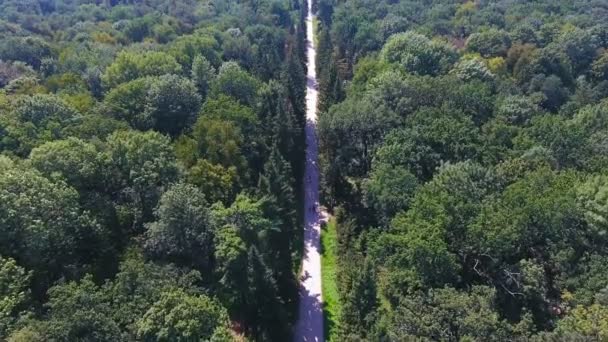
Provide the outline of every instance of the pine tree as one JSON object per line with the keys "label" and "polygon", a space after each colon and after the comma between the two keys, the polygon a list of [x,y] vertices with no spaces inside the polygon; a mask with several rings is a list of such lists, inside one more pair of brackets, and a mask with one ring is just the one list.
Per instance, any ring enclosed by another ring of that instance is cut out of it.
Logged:
{"label": "pine tree", "polygon": [[297,217],[295,196],[294,191],[294,181],[289,163],[282,157],[276,146],[273,148],[269,159],[265,166],[265,172],[260,178],[258,187],[260,194],[267,199],[266,206],[267,215],[280,218],[279,231],[273,232],[270,243],[276,250],[276,255],[273,264],[273,269],[275,269],[281,296],[286,302],[295,298],[297,290],[295,285],[295,281],[292,270],[292,255],[294,251],[294,237],[301,235],[297,228],[299,221]]}
{"label": "pine tree", "polygon": [[199,55],[194,58],[192,65],[191,76],[193,81],[197,87],[200,94],[202,95],[203,99],[207,96],[211,82],[215,76],[216,71],[209,61],[204,57]]}
{"label": "pine tree", "polygon": [[248,327],[255,340],[264,341],[286,341],[289,334],[290,328],[288,321],[288,315],[284,308],[284,304],[278,295],[276,281],[273,276],[272,272],[264,262],[259,252],[255,247],[250,247],[248,254],[248,263],[247,276],[249,285],[247,298],[248,304],[246,309],[248,318]]}
{"label": "pine tree", "polygon": [[356,257],[350,257],[343,260],[350,260],[348,265],[342,265],[341,269],[345,270],[346,274],[343,278],[341,292],[341,300],[342,304],[340,329],[344,335],[345,332],[351,333],[354,332],[360,336],[365,336],[373,327],[375,311],[378,305],[376,283],[374,267],[367,258],[361,266],[357,266],[356,260],[361,259]]}

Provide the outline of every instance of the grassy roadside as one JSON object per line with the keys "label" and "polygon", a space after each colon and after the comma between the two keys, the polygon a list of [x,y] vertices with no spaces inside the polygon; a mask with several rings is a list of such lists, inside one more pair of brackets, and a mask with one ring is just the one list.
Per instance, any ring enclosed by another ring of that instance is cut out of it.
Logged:
{"label": "grassy roadside", "polygon": [[313,22],[312,20],[313,28],[313,42],[315,47],[318,46],[318,33],[319,21],[317,17],[315,16],[313,16]]}
{"label": "grassy roadside", "polygon": [[322,287],[324,315],[324,323],[325,336],[327,341],[335,341],[336,325],[338,321],[340,312],[340,307],[336,276],[337,266],[337,258],[336,253],[337,243],[336,222],[335,218],[331,218],[328,223],[323,225],[321,236],[321,254],[322,276]]}

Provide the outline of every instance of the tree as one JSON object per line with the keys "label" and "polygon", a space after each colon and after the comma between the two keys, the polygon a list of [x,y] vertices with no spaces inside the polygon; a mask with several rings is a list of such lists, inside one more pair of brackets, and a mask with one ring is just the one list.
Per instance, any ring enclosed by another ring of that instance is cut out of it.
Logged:
{"label": "tree", "polygon": [[588,179],[577,188],[577,200],[583,212],[584,217],[589,227],[598,237],[603,236],[608,228],[608,178],[604,175],[589,176]]}
{"label": "tree", "polygon": [[219,304],[205,295],[196,296],[190,295],[182,290],[171,290],[163,293],[158,301],[154,303],[138,322],[138,337],[146,341],[178,341],[209,340],[213,341],[215,336],[228,326],[228,318],[225,309]]}
{"label": "tree", "polygon": [[264,262],[262,257],[255,247],[250,247],[248,254],[248,267],[246,271],[248,283],[247,292],[247,303],[245,311],[248,319],[248,328],[257,339],[264,340],[284,340],[289,334],[290,329],[288,321],[288,315],[285,311],[284,304],[280,299],[276,282],[270,267]]}
{"label": "tree", "polygon": [[118,85],[110,90],[104,99],[105,111],[115,118],[126,121],[132,127],[141,130],[146,130],[151,128],[155,125],[153,119],[149,116],[150,112],[145,112],[148,93],[153,80],[150,76],[145,78],[140,78],[124,83]]}
{"label": "tree", "polygon": [[153,262],[146,262],[142,254],[138,250],[130,249],[125,252],[125,257],[120,266],[119,271],[111,282],[106,282],[102,289],[107,302],[112,304],[110,313],[113,320],[117,323],[128,340],[134,340],[138,338],[139,322],[152,305],[160,300],[164,292],[180,289],[194,296],[202,292],[198,285],[201,281],[201,274],[197,271],[178,268],[170,264],[161,265]]}
{"label": "tree", "polygon": [[395,34],[389,38],[382,49],[381,54],[381,58],[388,63],[395,64],[403,68],[407,72],[422,75],[438,75],[447,72],[451,66],[456,60],[456,53],[446,45],[436,41],[432,41],[422,35],[409,31],[410,32]]}
{"label": "tree", "polygon": [[46,305],[49,313],[46,320],[33,322],[25,329],[31,329],[46,340],[97,341],[117,340],[121,339],[121,333],[118,324],[110,317],[111,309],[103,293],[93,281],[91,277],[87,276],[79,282],[72,282],[55,286],[49,290],[49,301]]}
{"label": "tree", "polygon": [[389,222],[397,213],[408,208],[411,199],[418,185],[417,178],[405,168],[401,166],[395,166],[383,164],[373,166],[369,177],[363,185],[368,205],[373,208],[380,221],[385,224]]}
{"label": "tree", "polygon": [[598,56],[598,58],[593,62],[592,67],[591,65],[592,75],[598,80],[608,80],[608,51],[605,51],[605,52]]}
{"label": "tree", "polygon": [[506,56],[507,52],[512,44],[509,36],[506,32],[494,29],[490,29],[479,33],[475,33],[470,36],[467,41],[467,49],[471,51],[479,53],[484,57]]}
{"label": "tree", "polygon": [[320,117],[319,122],[319,129],[322,137],[321,148],[331,152],[330,158],[349,175],[362,175],[370,169],[373,153],[386,133],[399,124],[399,118],[383,104],[368,98],[361,98],[357,99],[351,98],[331,108],[327,114]]}
{"label": "tree", "polygon": [[[468,242],[472,252],[471,260],[476,260],[476,273],[495,285],[506,298],[518,297],[522,292],[522,283],[518,278],[518,272],[512,263],[516,260],[534,258],[546,270],[548,265],[561,264],[574,257],[565,253],[565,249],[578,249],[586,240],[585,236],[590,233],[583,224],[581,213],[576,203],[575,184],[577,184],[576,177],[570,172],[558,173],[543,167],[527,174],[520,180],[508,186],[497,200],[486,203],[469,229]],[[545,322],[550,314],[545,302],[529,308],[537,321]],[[515,249],[509,246],[520,246]]]}
{"label": "tree", "polygon": [[486,65],[483,60],[476,58],[469,58],[471,59],[462,60],[456,64],[454,68],[451,71],[451,73],[455,74],[458,78],[464,81],[470,81],[475,79],[488,82],[489,81],[493,81],[494,75],[490,71]]}
{"label": "tree", "polygon": [[598,340],[599,341],[606,339],[608,336],[608,327],[606,323],[608,320],[608,306],[598,304],[594,304],[588,307],[578,306],[571,311],[566,317],[559,321],[554,336],[559,337],[566,335],[573,334],[582,339]]}
{"label": "tree", "polygon": [[191,70],[193,62],[196,56],[202,56],[205,58],[216,68],[220,65],[221,61],[219,53],[220,47],[219,43],[215,37],[211,34],[195,34],[191,35],[183,35],[172,41],[169,47],[169,52],[179,63],[186,70]]}
{"label": "tree", "polygon": [[243,181],[248,178],[246,160],[242,153],[241,149],[244,144],[244,138],[240,130],[233,121],[221,119],[214,119],[201,116],[197,121],[193,129],[193,136],[196,147],[196,155],[201,157],[213,164],[221,165],[226,168],[234,167],[237,171],[239,178],[239,182]]}
{"label": "tree", "polygon": [[299,222],[296,208],[295,183],[289,163],[282,157],[277,147],[273,147],[269,159],[265,166],[263,175],[260,179],[258,185],[260,194],[269,200],[266,209],[267,215],[277,219],[279,231],[273,231],[270,237],[270,243],[276,251],[276,260],[273,264],[273,269],[277,277],[278,288],[282,297],[287,301],[296,297],[296,288],[292,268],[293,268],[292,255],[295,250],[295,242],[300,240],[294,237],[301,233],[298,227]]}
{"label": "tree", "polygon": [[193,81],[197,87],[199,92],[203,99],[207,96],[211,85],[215,77],[216,72],[214,68],[211,64],[205,57],[201,56],[196,56],[193,61],[192,64],[191,76]]}
{"label": "tree", "polygon": [[197,92],[195,85],[190,80],[174,75],[163,75],[151,82],[150,87],[147,93],[144,117],[149,118],[153,123],[152,127],[159,132],[168,134],[172,136],[176,136],[186,128],[191,126],[195,122],[201,103],[202,98]]}
{"label": "tree", "polygon": [[276,223],[264,216],[264,210],[265,200],[257,200],[240,193],[230,207],[224,208],[221,204],[217,203],[212,207],[212,222],[215,227],[223,227],[227,225],[231,225],[238,229],[240,238],[245,242],[247,246],[255,245],[266,255],[272,255],[273,248],[279,247],[269,245],[268,240],[271,231],[277,230]]}
{"label": "tree", "polygon": [[233,225],[227,225],[216,229],[216,233],[214,237],[214,256],[216,264],[216,272],[219,286],[218,295],[222,302],[227,308],[231,314],[237,317],[245,318],[245,314],[241,310],[245,307],[247,299],[247,294],[244,290],[247,286],[247,248],[244,242],[240,237],[238,228]]}
{"label": "tree", "polygon": [[372,326],[375,312],[378,306],[378,300],[376,290],[374,266],[366,259],[363,264],[355,267],[355,270],[347,271],[346,279],[344,287],[341,292],[341,301],[343,305],[341,312],[341,325],[340,329],[343,336],[348,334],[355,333],[360,336],[366,336],[370,331]]}
{"label": "tree", "polygon": [[187,177],[188,182],[198,187],[211,204],[220,201],[224,204],[228,204],[233,201],[239,187],[239,177],[235,166],[225,167],[218,164],[213,164],[204,159],[200,159],[188,170]]}
{"label": "tree", "polygon": [[52,95],[36,95],[32,96],[26,96],[19,98],[13,110],[4,118],[0,120],[0,127],[5,119],[6,125],[4,129],[6,135],[3,139],[10,149],[18,155],[23,156],[28,155],[32,148],[48,141],[65,137],[64,129],[68,127],[80,118],[80,114],[65,102],[56,96]]}
{"label": "tree", "polygon": [[86,212],[82,212],[79,206],[77,192],[62,182],[52,182],[33,170],[11,169],[0,174],[0,226],[1,231],[0,246],[6,256],[14,257],[23,266],[34,271],[34,294],[39,295],[55,280],[62,276],[68,277],[78,275],[107,251],[107,232],[94,221]]}
{"label": "tree", "polygon": [[8,39],[3,39],[0,43],[0,60],[19,61],[29,64],[35,69],[39,69],[44,59],[52,56],[51,47],[48,43],[39,37],[29,36],[25,37],[8,37]]}
{"label": "tree", "polygon": [[145,250],[156,259],[171,261],[179,265],[193,266],[202,272],[208,271],[213,253],[213,231],[209,221],[209,212],[204,195],[195,187],[185,184],[177,184],[168,189],[162,196],[155,212],[157,221],[147,224],[144,241]]}
{"label": "tree", "polygon": [[139,53],[123,51],[116,58],[113,63],[106,68],[105,72],[102,76],[102,81],[105,89],[111,89],[123,83],[147,76],[160,76],[170,74],[181,74],[182,68],[172,56],[163,52],[149,52]]}
{"label": "tree", "polygon": [[76,138],[69,138],[66,140],[60,140],[46,143],[32,150],[29,158],[30,164],[48,178],[59,176],[66,180],[69,185],[80,191],[92,190],[95,189],[102,190],[104,183],[102,179],[105,166],[103,162],[101,153],[95,145]]}
{"label": "tree", "polygon": [[175,155],[168,138],[155,132],[118,131],[107,138],[105,155],[108,165],[112,165],[108,178],[111,185],[110,189],[117,198],[117,204],[122,223],[136,231],[140,230],[142,223],[152,220],[152,213],[163,190],[177,179],[178,173]]}
{"label": "tree", "polygon": [[474,286],[470,291],[462,292],[452,288],[431,289],[426,293],[418,293],[402,298],[397,306],[391,309],[388,320],[387,333],[389,340],[403,340],[423,338],[442,340],[470,340],[499,341],[516,336],[514,327],[499,317],[495,310],[495,292],[492,288],[483,286]]}
{"label": "tree", "polygon": [[391,165],[400,165],[405,166],[420,179],[430,179],[442,162],[454,162],[466,160],[474,156],[477,149],[479,134],[471,118],[461,112],[448,109],[446,105],[442,108],[424,108],[414,114],[408,121],[408,125],[404,128],[396,129],[386,136],[382,145],[377,148],[376,157],[379,162]]}
{"label": "tree", "polygon": [[0,256],[0,297],[2,298],[0,301],[0,338],[6,338],[16,322],[16,318],[23,314],[25,306],[30,298],[29,284],[32,274],[17,264],[14,259]]}
{"label": "tree", "polygon": [[255,105],[257,92],[259,85],[257,80],[243,69],[235,62],[225,62],[220,68],[217,76],[211,87],[211,96],[216,97],[223,94],[231,97],[245,105],[251,106]]}

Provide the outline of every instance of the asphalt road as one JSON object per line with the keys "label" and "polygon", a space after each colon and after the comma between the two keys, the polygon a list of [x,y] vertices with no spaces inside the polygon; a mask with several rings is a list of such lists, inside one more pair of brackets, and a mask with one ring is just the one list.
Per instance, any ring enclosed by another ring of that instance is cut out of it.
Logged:
{"label": "asphalt road", "polygon": [[321,274],[320,239],[321,230],[320,226],[326,215],[319,207],[319,180],[318,157],[318,146],[316,132],[318,90],[316,75],[316,51],[314,46],[311,4],[310,0],[308,4],[309,8],[306,20],[306,40],[308,64],[306,102],[307,108],[306,141],[307,145],[306,154],[306,162],[304,179],[305,191],[305,216],[304,239],[304,249],[300,280],[300,291],[299,314],[294,333],[294,341],[301,342],[324,341]]}

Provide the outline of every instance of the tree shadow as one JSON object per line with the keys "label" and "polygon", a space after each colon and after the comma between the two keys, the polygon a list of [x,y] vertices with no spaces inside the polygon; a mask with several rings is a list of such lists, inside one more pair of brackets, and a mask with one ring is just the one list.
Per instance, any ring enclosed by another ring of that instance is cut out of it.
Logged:
{"label": "tree shadow", "polygon": [[324,341],[323,316],[323,306],[321,302],[319,294],[311,294],[304,286],[300,286],[300,309],[298,313],[298,322],[295,328],[293,341],[298,342],[320,342]]}

